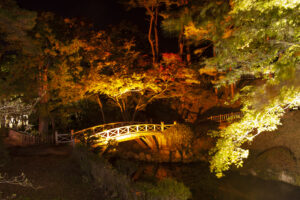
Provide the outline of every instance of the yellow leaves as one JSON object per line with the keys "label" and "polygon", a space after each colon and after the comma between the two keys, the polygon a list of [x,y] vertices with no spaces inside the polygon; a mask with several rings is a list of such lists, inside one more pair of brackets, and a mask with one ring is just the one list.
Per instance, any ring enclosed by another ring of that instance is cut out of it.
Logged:
{"label": "yellow leaves", "polygon": [[212,68],[207,67],[199,69],[200,76],[201,75],[206,74],[211,76],[215,76],[219,73],[218,72],[216,68]]}
{"label": "yellow leaves", "polygon": [[204,38],[204,36],[206,36],[209,32],[208,30],[201,27],[200,28],[196,28],[194,24],[194,23],[190,22],[192,23],[190,23],[186,26],[185,27],[185,31],[184,33],[187,38]]}
{"label": "yellow leaves", "polygon": [[268,1],[256,0],[234,0],[234,5],[232,13],[236,13],[240,11],[259,10],[257,11],[263,12],[267,11],[265,10],[276,8],[276,7],[280,9],[293,9],[300,5],[300,1],[298,0],[272,0]]}

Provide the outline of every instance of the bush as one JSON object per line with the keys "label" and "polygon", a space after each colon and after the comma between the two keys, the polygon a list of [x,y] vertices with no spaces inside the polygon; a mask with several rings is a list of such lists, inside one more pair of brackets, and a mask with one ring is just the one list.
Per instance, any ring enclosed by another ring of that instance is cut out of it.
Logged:
{"label": "bush", "polygon": [[177,150],[182,154],[184,151],[187,152],[190,150],[194,135],[193,131],[192,130],[189,126],[182,124],[177,124],[167,129],[164,133],[165,138],[166,136],[167,143],[170,148],[174,150]]}
{"label": "bush", "polygon": [[143,194],[142,199],[147,200],[186,200],[190,198],[191,198],[191,193],[189,189],[182,183],[172,179],[168,178],[158,182],[158,184],[157,185],[153,185],[148,183],[143,183],[139,184],[140,189],[145,192],[143,192]]}
{"label": "bush", "polygon": [[97,155],[89,151],[84,146],[80,146],[75,148],[73,157],[80,167],[84,175],[84,179],[86,180],[96,187],[104,192],[103,194],[106,198],[115,199],[127,200],[136,199],[136,196],[132,189],[133,187],[128,177],[123,175],[119,173],[114,169],[112,167],[108,162]]}
{"label": "bush", "polygon": [[95,188],[101,190],[101,193],[97,191],[99,195],[99,193],[103,195],[103,199],[133,200],[185,200],[191,197],[191,194],[188,188],[184,186],[184,184],[171,179],[165,179],[159,182],[155,185],[148,183],[141,183],[135,184],[126,176],[120,173],[113,168],[107,161],[95,154],[89,151],[86,147],[82,146],[78,146],[74,149],[74,153],[73,157],[79,165],[84,176],[84,180],[95,186]]}

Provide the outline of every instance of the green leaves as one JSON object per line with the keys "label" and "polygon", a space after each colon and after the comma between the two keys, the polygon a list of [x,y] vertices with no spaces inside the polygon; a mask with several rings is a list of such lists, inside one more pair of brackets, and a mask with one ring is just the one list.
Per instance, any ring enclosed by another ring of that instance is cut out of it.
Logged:
{"label": "green leaves", "polygon": [[[261,107],[255,106],[255,101],[244,101],[244,106],[242,110],[244,115],[242,119],[238,122],[233,123],[219,132],[212,132],[211,135],[218,138],[215,148],[210,151],[210,155],[213,155],[210,161],[211,167],[210,165],[211,172],[214,172],[219,177],[223,176],[223,172],[229,170],[230,166],[233,165],[241,167],[243,163],[243,159],[247,158],[249,151],[246,149],[242,149],[242,144],[251,142],[255,137],[264,132],[272,131],[276,130],[279,125],[281,125],[280,119],[284,114],[287,109],[300,106],[300,87],[283,87],[279,93],[274,97],[265,102]],[[260,95],[267,95],[266,92]],[[259,92],[257,89],[255,92]]]}

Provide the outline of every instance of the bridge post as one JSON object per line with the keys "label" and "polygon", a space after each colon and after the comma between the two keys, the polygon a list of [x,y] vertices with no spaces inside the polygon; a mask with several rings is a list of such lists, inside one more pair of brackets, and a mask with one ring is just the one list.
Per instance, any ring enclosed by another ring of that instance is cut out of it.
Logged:
{"label": "bridge post", "polygon": [[161,122],[161,131],[164,131],[164,122]]}
{"label": "bridge post", "polygon": [[[58,133],[59,132],[55,131],[55,144],[58,145]],[[71,130],[71,132],[72,132],[72,131]]]}
{"label": "bridge post", "polygon": [[74,135],[74,130],[71,130],[71,139],[73,147],[74,147],[77,142],[78,144],[78,142],[75,136]]}

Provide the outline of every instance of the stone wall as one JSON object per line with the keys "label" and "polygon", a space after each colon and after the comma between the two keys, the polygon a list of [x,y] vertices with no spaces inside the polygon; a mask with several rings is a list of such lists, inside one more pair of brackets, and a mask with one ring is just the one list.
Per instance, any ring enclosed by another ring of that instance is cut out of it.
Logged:
{"label": "stone wall", "polygon": [[254,141],[246,148],[250,148],[250,153],[249,157],[245,162],[244,168],[241,171],[250,173],[249,172],[253,175],[256,175],[266,179],[270,179],[283,181],[292,184],[300,186],[300,111],[299,110],[295,111],[291,111],[286,113],[282,120],[282,124],[276,131],[272,132],[267,132],[263,133],[254,139]]}

